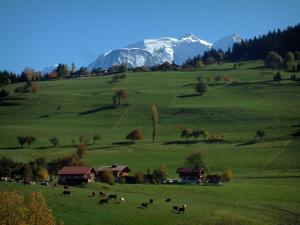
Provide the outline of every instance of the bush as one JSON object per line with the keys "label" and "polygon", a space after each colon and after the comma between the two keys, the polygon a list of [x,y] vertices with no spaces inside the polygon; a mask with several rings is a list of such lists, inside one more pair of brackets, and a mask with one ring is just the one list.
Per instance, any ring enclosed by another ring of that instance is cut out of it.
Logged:
{"label": "bush", "polygon": [[9,96],[10,93],[4,89],[3,88],[0,92],[0,99],[5,97]]}
{"label": "bush", "polygon": [[33,93],[37,92],[39,88],[38,87],[37,83],[27,82],[27,83],[23,85],[18,87],[15,89],[15,93]]}
{"label": "bush", "polygon": [[223,172],[222,177],[224,181],[228,182],[233,179],[233,173],[231,169],[232,168],[228,168]]}
{"label": "bush", "polygon": [[274,75],[273,80],[276,81],[281,81],[282,79],[281,73],[279,71],[275,74],[277,75]]}
{"label": "bush", "polygon": [[135,129],[132,131],[128,134],[127,133],[126,139],[128,139],[132,141],[133,144],[134,142],[135,144],[136,140],[141,140],[145,137],[144,136],[141,130],[139,129]]}
{"label": "bush", "polygon": [[114,178],[113,173],[109,170],[104,170],[102,173],[100,178],[101,182],[106,183],[112,185],[114,184]]}
{"label": "bush", "polygon": [[136,183],[144,183],[144,178],[145,178],[143,173],[141,172],[136,172],[135,177]]}
{"label": "bush", "polygon": [[52,144],[55,149],[58,144],[59,144],[59,139],[57,137],[53,137],[49,139],[50,143]]}
{"label": "bush", "polygon": [[93,137],[93,144],[95,144],[97,140],[101,140],[101,138],[100,134],[96,133],[98,134],[94,134]]}
{"label": "bush", "polygon": [[296,81],[297,79],[296,75],[294,74],[290,76],[292,77],[290,78],[292,81]]}
{"label": "bush", "polygon": [[202,95],[208,91],[208,85],[204,82],[202,82],[204,81],[197,83],[195,87],[196,92],[197,92],[201,95]]}
{"label": "bush", "polygon": [[87,154],[88,150],[88,148],[86,144],[80,144],[77,146],[77,150],[76,153],[80,159],[81,157],[82,159],[83,155]]}

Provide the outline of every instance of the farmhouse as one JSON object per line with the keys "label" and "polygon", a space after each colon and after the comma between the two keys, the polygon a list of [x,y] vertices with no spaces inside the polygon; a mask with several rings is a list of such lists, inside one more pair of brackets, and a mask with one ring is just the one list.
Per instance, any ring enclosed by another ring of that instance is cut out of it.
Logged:
{"label": "farmhouse", "polygon": [[113,165],[109,166],[100,166],[98,169],[98,175],[99,179],[101,177],[103,172],[106,171],[111,171],[115,179],[115,181],[117,181],[122,177],[126,177],[130,174],[128,173],[131,172],[128,166],[124,165],[111,164]]}
{"label": "farmhouse", "polygon": [[59,178],[58,182],[62,184],[74,185],[78,185],[84,183],[86,183],[94,181],[94,176],[95,178],[96,173],[95,169],[91,167],[83,167],[79,166],[77,167],[64,167],[58,172]]}
{"label": "farmhouse", "polygon": [[204,176],[205,172],[203,168],[193,168],[195,169],[181,167],[176,170],[176,173],[178,173],[180,178],[181,178],[182,183],[200,183],[204,182]]}

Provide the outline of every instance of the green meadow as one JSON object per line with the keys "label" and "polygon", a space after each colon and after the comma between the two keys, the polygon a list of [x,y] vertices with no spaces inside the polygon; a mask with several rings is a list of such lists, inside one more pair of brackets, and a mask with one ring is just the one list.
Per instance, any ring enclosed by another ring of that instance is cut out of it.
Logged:
{"label": "green meadow", "polygon": [[[185,158],[191,153],[203,149],[207,154],[207,162],[212,173],[221,173],[226,167],[231,167],[235,178],[228,184],[220,186],[176,185],[125,185],[117,184],[104,189],[101,183],[91,184],[84,188],[72,188],[72,195],[68,198],[61,196],[62,189],[37,185],[28,187],[12,183],[0,183],[0,190],[19,190],[24,193],[42,190],[57,219],[64,221],[65,225],[104,224],[223,224],[219,221],[223,218],[241,221],[241,224],[277,224],[282,216],[291,215],[300,215],[300,140],[293,135],[300,127],[300,92],[299,83],[289,80],[291,73],[282,71],[283,81],[273,82],[274,71],[264,68],[262,61],[244,62],[234,71],[232,62],[211,66],[193,71],[179,72],[161,72],[127,73],[127,79],[114,83],[111,76],[102,77],[38,82],[39,89],[37,93],[16,94],[12,91],[21,84],[15,84],[4,87],[12,92],[10,96],[0,102],[0,155],[11,157],[14,160],[27,162],[43,156],[49,161],[53,159],[67,156],[75,152],[72,141],[79,142],[79,136],[89,138],[89,152],[83,159],[84,164],[97,168],[101,165],[108,165],[114,163],[128,165],[133,174],[138,171],[147,172],[164,164],[169,178],[177,178],[176,169],[183,165]],[[179,136],[184,128],[206,129],[212,134],[223,133],[225,142],[213,143],[204,142],[202,137],[188,144]],[[107,206],[98,206],[98,198],[88,198],[91,192],[100,190],[124,196],[128,202],[124,204],[111,203]],[[155,104],[159,113],[159,123],[157,141],[153,145],[151,138],[151,114],[150,107]],[[210,79],[208,92],[201,96],[195,95],[194,87],[198,75]],[[128,92],[128,99],[121,102],[122,106],[115,108],[111,107],[113,92],[122,88]],[[134,128],[142,129],[145,138],[131,145],[124,137]],[[29,148],[20,148],[16,138],[23,135],[37,136],[37,141]],[[172,212],[172,205],[187,204],[187,212],[183,215]],[[262,142],[252,142],[257,130],[265,130],[266,136]],[[154,197],[154,204],[147,209],[138,209],[140,203]],[[219,75],[232,77],[230,82],[215,82],[213,78]],[[58,137],[60,145],[54,149],[48,140],[54,136]],[[93,144],[92,138],[95,133],[99,133],[102,139]],[[166,197],[173,198],[171,203],[163,202]],[[229,224],[240,224],[234,221]],[[295,76],[300,77],[299,71]]]}

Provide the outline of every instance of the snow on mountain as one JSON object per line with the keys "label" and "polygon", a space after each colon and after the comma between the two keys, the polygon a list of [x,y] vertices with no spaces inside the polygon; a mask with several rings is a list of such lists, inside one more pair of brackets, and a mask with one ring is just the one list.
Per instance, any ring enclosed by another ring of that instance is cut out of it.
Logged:
{"label": "snow on mountain", "polygon": [[87,67],[91,70],[97,68],[101,68],[105,69],[111,67],[112,65],[124,63],[131,67],[147,66],[149,67],[167,62],[174,62],[179,65],[183,64],[188,58],[203,54],[206,51],[213,47],[218,49],[220,48],[226,51],[228,47],[232,47],[233,43],[239,43],[242,39],[237,35],[231,35],[222,39],[214,44],[200,39],[193,34],[187,34],[179,38],[165,37],[153,39],[148,39],[126,46],[125,48],[117,49],[102,54],[92,63]]}
{"label": "snow on mountain", "polygon": [[213,48],[217,50],[220,49],[224,51],[224,52],[228,50],[228,48],[232,48],[233,44],[236,43],[241,43],[242,39],[238,34],[234,34],[224,37],[217,41],[212,45],[212,49]]}

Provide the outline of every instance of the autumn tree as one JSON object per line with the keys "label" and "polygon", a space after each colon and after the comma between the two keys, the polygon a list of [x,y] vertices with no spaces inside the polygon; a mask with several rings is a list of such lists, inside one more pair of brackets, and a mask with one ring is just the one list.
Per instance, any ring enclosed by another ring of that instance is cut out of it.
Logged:
{"label": "autumn tree", "polygon": [[9,192],[5,192],[1,191],[0,194],[0,217],[1,219],[0,224],[3,225],[26,225],[26,215],[28,211],[24,204],[24,197],[15,191]]}
{"label": "autumn tree", "polygon": [[42,192],[32,192],[29,194],[28,207],[28,224],[33,225],[56,225],[55,217],[52,213],[51,209],[47,208],[46,202],[44,196]]}
{"label": "autumn tree", "polygon": [[192,136],[193,130],[189,128],[184,128],[186,129],[182,130],[181,134],[181,138],[186,138],[186,142],[188,142],[190,137]]}
{"label": "autumn tree", "polygon": [[100,178],[101,182],[106,183],[112,185],[114,184],[114,178],[113,173],[109,170],[104,170],[101,174]]}
{"label": "autumn tree", "polygon": [[139,171],[135,173],[135,177],[136,183],[143,183],[144,181],[144,174],[141,172]]}
{"label": "autumn tree", "polygon": [[128,135],[127,133],[126,139],[128,139],[132,141],[133,144],[134,142],[135,144],[136,140],[141,140],[145,137],[144,136],[141,130],[139,129],[136,129],[132,130]]}
{"label": "autumn tree", "polygon": [[93,144],[97,143],[96,142],[96,141],[101,140],[101,135],[98,133],[97,133],[93,135]]}
{"label": "autumn tree", "polygon": [[196,92],[197,92],[201,95],[202,95],[208,91],[208,86],[205,82],[201,81],[202,82],[197,83],[195,87]]}
{"label": "autumn tree", "polygon": [[152,175],[153,182],[157,184],[162,183],[164,179],[165,181],[166,177],[166,170],[164,166],[162,165],[160,165],[158,169],[154,169]]}
{"label": "autumn tree", "polygon": [[80,158],[84,157],[82,156],[88,153],[88,148],[86,144],[79,144],[77,147],[77,149],[76,153],[79,157]]}
{"label": "autumn tree", "polygon": [[156,136],[157,135],[158,119],[158,113],[157,109],[155,105],[152,105],[151,109],[152,117],[152,141],[154,144]]}
{"label": "autumn tree", "polygon": [[289,52],[285,55],[284,62],[287,70],[288,69],[293,65],[295,60],[294,58],[294,54],[292,52]]}
{"label": "autumn tree", "polygon": [[121,103],[121,99],[124,100],[128,98],[128,95],[126,91],[122,89],[118,90],[117,90],[114,95],[116,99],[117,97],[118,101],[119,106]]}
{"label": "autumn tree", "polygon": [[234,175],[233,177],[233,173],[230,167],[229,167],[223,172],[222,177],[224,180],[225,181],[227,182],[231,180],[232,178],[233,180]]}
{"label": "autumn tree", "polygon": [[39,170],[38,174],[40,179],[44,180],[48,180],[49,176],[48,171],[46,168],[41,167]]}
{"label": "autumn tree", "polygon": [[59,144],[59,139],[57,137],[53,137],[49,139],[50,143],[52,144],[55,149],[58,144]]}
{"label": "autumn tree", "polygon": [[31,166],[28,164],[24,164],[23,169],[22,167],[23,173],[23,177],[29,179],[31,179],[33,175],[33,172]]}

